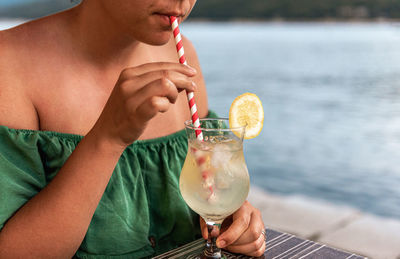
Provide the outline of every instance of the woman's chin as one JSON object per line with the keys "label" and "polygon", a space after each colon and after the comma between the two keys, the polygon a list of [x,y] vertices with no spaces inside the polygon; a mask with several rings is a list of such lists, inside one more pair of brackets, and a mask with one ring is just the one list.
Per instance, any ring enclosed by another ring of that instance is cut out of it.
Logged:
{"label": "woman's chin", "polygon": [[167,44],[170,40],[172,36],[172,32],[167,32],[169,33],[164,32],[160,33],[156,33],[152,35],[143,41],[148,44],[153,45],[159,46]]}

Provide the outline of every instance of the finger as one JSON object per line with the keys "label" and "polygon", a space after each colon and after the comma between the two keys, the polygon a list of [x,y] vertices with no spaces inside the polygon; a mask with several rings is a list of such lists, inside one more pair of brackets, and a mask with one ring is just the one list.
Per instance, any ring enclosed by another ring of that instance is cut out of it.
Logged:
{"label": "finger", "polygon": [[251,219],[249,225],[249,226],[246,230],[233,244],[234,245],[242,245],[253,242],[259,238],[261,234],[264,229],[264,226],[261,214],[259,210],[254,208],[251,214]]}
{"label": "finger", "polygon": [[174,86],[179,90],[195,91],[196,87],[195,83],[187,76],[182,74],[175,71],[165,70],[160,70],[156,71],[152,71],[123,82],[119,84],[124,96],[130,96],[140,89],[144,88],[148,85],[158,81],[162,84],[166,82],[173,82]]}
{"label": "finger", "polygon": [[[127,101],[127,108],[131,113],[136,111],[137,116],[135,119],[141,122],[145,122],[152,118],[159,112],[165,112],[168,110],[171,103],[175,103],[178,97],[178,92],[176,87],[170,80],[166,79],[161,79],[163,80],[154,81],[147,85],[141,89],[134,95],[129,97]],[[143,100],[141,104],[138,100]],[[154,98],[159,97],[161,98]]]}
{"label": "finger", "polygon": [[208,233],[207,226],[203,218],[201,216],[200,219],[200,226],[203,238],[206,239],[208,238]]}
{"label": "finger", "polygon": [[178,72],[186,75],[191,77],[195,75],[196,75],[197,71],[192,67],[183,64],[170,62],[153,62],[151,63],[147,63],[136,67],[132,67],[124,69],[121,73],[120,78],[122,80],[126,80],[146,73],[163,70],[169,70]]}
{"label": "finger", "polygon": [[186,75],[176,71],[170,70],[156,70],[158,71],[154,71],[143,74],[137,77],[136,78],[137,83],[140,85],[150,84],[149,83],[158,79],[167,79],[173,82],[177,87],[177,88],[182,90],[184,89],[190,91],[194,91],[196,86],[192,79]]}
{"label": "finger", "polygon": [[260,250],[265,244],[265,239],[263,234],[259,234],[261,235],[255,240],[249,243],[247,243],[243,245],[231,245],[227,247],[227,250],[231,251],[231,252],[244,254],[248,255],[256,252]]}
{"label": "finger", "polygon": [[255,257],[259,257],[263,256],[266,250],[266,243],[264,239],[262,246],[258,249],[258,250],[248,254],[250,256]]}
{"label": "finger", "polygon": [[170,101],[165,97],[154,96],[150,98],[149,98],[140,105],[137,109],[138,114],[140,114],[140,119],[143,121],[148,121],[158,113],[161,112],[165,112],[169,109],[170,105]]}
{"label": "finger", "polygon": [[153,107],[157,107],[158,112],[164,113],[164,112],[168,111],[169,108],[171,104],[169,100],[166,98],[155,96],[151,98],[149,104]]}
{"label": "finger", "polygon": [[171,103],[175,103],[178,97],[178,91],[174,83],[171,81],[167,79],[159,79],[161,80],[154,81],[147,85],[141,89],[134,95],[132,97],[133,99],[138,100],[146,100],[151,97],[153,96],[166,97]]}
{"label": "finger", "polygon": [[242,206],[239,210],[234,213],[233,217],[233,221],[229,228],[223,233],[221,234],[217,240],[217,246],[221,248],[231,245],[233,243],[245,232],[249,225],[251,217],[251,214],[249,213],[248,206],[244,205],[242,205]]}
{"label": "finger", "polygon": [[200,222],[200,223],[202,235],[205,238],[203,239],[208,239],[209,235],[209,228],[212,228],[210,233],[211,237],[218,237],[220,232],[218,225],[208,225],[201,217]]}

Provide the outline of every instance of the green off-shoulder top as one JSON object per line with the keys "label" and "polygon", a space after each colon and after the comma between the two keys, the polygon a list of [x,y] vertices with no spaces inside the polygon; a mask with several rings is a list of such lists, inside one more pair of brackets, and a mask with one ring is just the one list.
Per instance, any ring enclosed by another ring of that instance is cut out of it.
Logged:
{"label": "green off-shoulder top", "polygon": [[[79,258],[144,258],[153,256],[182,245],[200,237],[199,218],[185,203],[179,192],[179,176],[187,151],[187,140],[185,130],[170,135],[153,139],[136,141],[125,150],[119,160],[93,217],[85,237],[75,256]],[[0,231],[15,212],[49,183],[63,165],[83,137],[77,135],[46,131],[24,130],[12,129],[0,125]],[[215,113],[210,112],[208,117],[216,117]]]}

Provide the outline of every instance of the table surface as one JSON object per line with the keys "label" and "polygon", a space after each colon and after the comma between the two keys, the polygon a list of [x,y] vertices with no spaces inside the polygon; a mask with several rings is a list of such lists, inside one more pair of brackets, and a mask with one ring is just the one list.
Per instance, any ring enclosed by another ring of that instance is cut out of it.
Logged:
{"label": "table surface", "polygon": [[[258,258],[270,259],[274,258],[275,259],[315,259],[319,258],[328,259],[360,259],[364,257],[339,250],[323,244],[316,243],[312,241],[299,238],[293,235],[269,229],[266,229],[267,241],[267,247],[263,256]],[[153,258],[156,259],[162,259],[166,258],[175,259],[181,259],[185,258],[194,259],[196,254],[203,250],[206,240],[200,239]],[[234,254],[224,251],[226,258],[255,258],[246,256]]]}

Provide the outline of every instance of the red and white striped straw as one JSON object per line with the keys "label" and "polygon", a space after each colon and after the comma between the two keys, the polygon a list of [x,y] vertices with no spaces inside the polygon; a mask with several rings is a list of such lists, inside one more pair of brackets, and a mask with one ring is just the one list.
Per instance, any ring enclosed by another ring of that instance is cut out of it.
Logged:
{"label": "red and white striped straw", "polygon": [[[203,187],[209,191],[208,200],[210,202],[215,202],[215,195],[213,185],[214,185],[214,181],[213,177],[210,177],[210,173],[206,167],[206,161],[204,157],[200,155],[196,149],[192,149],[195,156],[197,164],[199,165],[203,180]],[[184,53],[184,49],[180,32],[177,18],[171,15],[170,19],[171,25],[173,32],[174,37],[180,64],[188,65],[187,64]],[[187,92],[187,96],[191,113],[192,123],[196,129],[195,131],[197,140],[203,141],[203,136],[202,132],[200,128],[200,122],[195,101],[193,92]]]}
{"label": "red and white striped straw", "polygon": [[[182,64],[187,65],[187,64],[184,53],[184,49],[180,32],[177,18],[171,15],[170,19],[177,50],[179,61]],[[193,124],[195,128],[200,128],[200,122],[194,97],[194,93],[192,92],[187,92],[187,96],[191,113],[192,121]],[[203,135],[201,130],[195,130],[197,139],[201,141],[203,141]]]}

